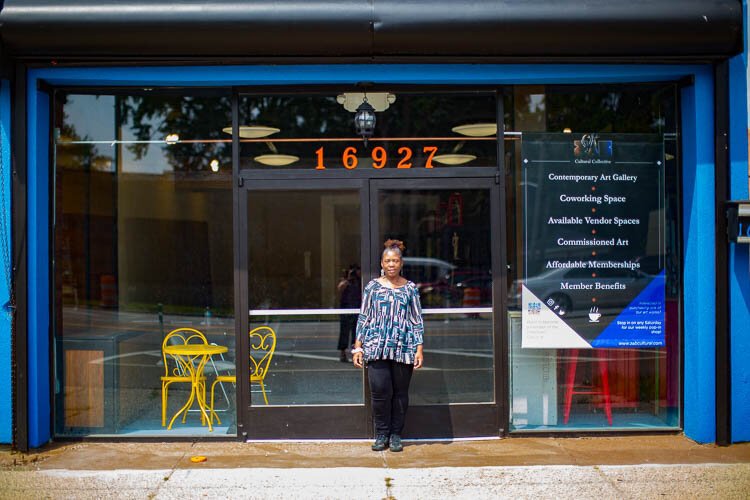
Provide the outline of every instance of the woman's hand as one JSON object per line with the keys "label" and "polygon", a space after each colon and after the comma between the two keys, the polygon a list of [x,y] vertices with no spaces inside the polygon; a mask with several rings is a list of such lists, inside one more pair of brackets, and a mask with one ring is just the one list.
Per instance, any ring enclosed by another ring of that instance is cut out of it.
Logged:
{"label": "woman's hand", "polygon": [[357,352],[352,355],[352,361],[355,367],[360,368],[364,367],[363,366],[363,353],[361,352]]}
{"label": "woman's hand", "polygon": [[417,369],[421,368],[423,365],[424,358],[423,357],[423,350],[421,345],[419,345],[417,349],[417,351],[415,355],[414,368]]}

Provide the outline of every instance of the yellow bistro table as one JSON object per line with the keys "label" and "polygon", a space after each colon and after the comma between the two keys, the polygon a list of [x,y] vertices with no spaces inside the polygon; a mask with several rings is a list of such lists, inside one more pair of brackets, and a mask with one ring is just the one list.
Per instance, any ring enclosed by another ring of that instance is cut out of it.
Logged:
{"label": "yellow bistro table", "polygon": [[187,412],[196,400],[202,415],[201,422],[208,421],[209,432],[213,430],[209,412],[213,412],[213,408],[207,408],[205,398],[205,389],[201,390],[201,380],[203,377],[204,368],[211,356],[226,353],[229,347],[209,344],[181,344],[179,345],[169,345],[163,348],[165,353],[179,358],[181,363],[189,373],[191,380],[191,392],[187,402],[172,418],[168,426],[168,430],[171,430],[173,424],[179,415]]}

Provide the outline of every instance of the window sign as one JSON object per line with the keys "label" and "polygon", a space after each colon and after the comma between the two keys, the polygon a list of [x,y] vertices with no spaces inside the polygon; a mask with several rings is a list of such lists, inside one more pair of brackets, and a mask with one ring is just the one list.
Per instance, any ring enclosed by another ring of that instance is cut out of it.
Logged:
{"label": "window sign", "polygon": [[540,348],[664,347],[665,343],[664,147],[661,136],[637,134],[592,134],[523,133],[522,144],[525,253],[523,279],[520,288],[522,303],[522,348]]}

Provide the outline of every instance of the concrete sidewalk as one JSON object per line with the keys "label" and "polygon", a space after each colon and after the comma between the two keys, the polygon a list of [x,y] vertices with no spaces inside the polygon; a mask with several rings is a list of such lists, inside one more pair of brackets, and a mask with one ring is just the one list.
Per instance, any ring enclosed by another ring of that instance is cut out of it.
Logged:
{"label": "concrete sidewalk", "polygon": [[[660,436],[561,438],[516,438],[497,440],[441,442],[408,442],[402,454],[370,452],[368,442],[273,442],[251,443],[216,442],[146,443],[92,443],[56,444],[31,454],[14,453],[7,449],[0,451],[0,498],[197,498],[398,498],[606,498],[750,498],[750,443],[721,448],[711,445],[700,445],[680,436]],[[204,463],[191,463],[191,456],[206,456]]]}

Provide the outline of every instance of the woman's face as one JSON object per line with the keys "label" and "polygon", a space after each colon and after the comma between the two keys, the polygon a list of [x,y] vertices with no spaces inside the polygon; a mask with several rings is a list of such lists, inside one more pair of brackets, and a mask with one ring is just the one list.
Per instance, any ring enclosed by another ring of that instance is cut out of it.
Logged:
{"label": "woman's face", "polygon": [[402,258],[396,251],[388,250],[384,252],[381,262],[381,266],[386,277],[390,279],[394,279],[399,276],[402,265]]}

